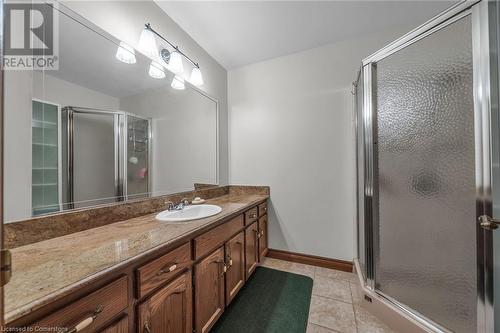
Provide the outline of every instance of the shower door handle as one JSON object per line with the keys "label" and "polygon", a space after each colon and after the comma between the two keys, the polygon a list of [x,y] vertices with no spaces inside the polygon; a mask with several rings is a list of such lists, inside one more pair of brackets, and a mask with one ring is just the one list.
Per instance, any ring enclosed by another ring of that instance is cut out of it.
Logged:
{"label": "shower door handle", "polygon": [[483,215],[479,217],[479,222],[481,227],[487,230],[493,230],[497,229],[500,225],[500,220],[498,219],[494,219],[487,215]]}

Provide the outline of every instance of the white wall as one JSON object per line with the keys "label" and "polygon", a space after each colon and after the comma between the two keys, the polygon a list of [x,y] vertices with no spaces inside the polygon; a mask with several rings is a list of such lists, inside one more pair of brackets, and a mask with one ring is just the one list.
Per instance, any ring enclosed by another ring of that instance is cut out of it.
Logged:
{"label": "white wall", "polygon": [[218,63],[151,0],[146,1],[68,1],[62,2],[68,7],[124,42],[136,46],[145,23],[150,23],[159,32],[166,37],[199,63],[202,70],[205,83],[201,88],[205,92],[219,101],[220,105],[219,128],[219,164],[220,184],[228,184],[228,143],[227,88],[227,71]]}
{"label": "white wall", "polygon": [[4,86],[5,91],[4,104],[4,143],[3,147],[4,151],[4,194],[4,221],[9,221],[24,218],[32,215],[31,206],[32,151],[31,148],[31,125],[32,113],[31,115],[33,93],[32,89],[33,83],[32,73],[27,71],[4,71]]}
{"label": "white wall", "polygon": [[43,75],[39,72],[25,71],[5,71],[5,96],[4,100],[5,110],[5,137],[4,166],[5,180],[4,191],[10,194],[4,197],[4,221],[8,222],[28,218],[32,216],[31,201],[32,155],[31,143],[32,132],[32,99],[36,99],[57,104],[62,107],[70,105],[74,106],[118,109],[119,105],[118,99],[48,75]]}
{"label": "white wall", "polygon": [[408,26],[391,31],[350,40],[266,61],[229,71],[228,76],[228,87],[230,138],[230,182],[234,184],[256,184],[269,185],[271,189],[270,224],[270,247],[272,248],[351,261],[355,255],[354,235],[355,207],[355,143],[352,105],[351,84],[363,58],[408,31]]}

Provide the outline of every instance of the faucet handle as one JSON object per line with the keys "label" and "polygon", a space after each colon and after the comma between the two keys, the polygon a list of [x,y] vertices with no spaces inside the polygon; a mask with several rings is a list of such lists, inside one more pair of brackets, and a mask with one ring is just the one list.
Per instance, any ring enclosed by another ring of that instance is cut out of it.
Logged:
{"label": "faucet handle", "polygon": [[180,203],[181,203],[185,206],[189,205],[190,203],[190,202],[187,198],[183,198]]}
{"label": "faucet handle", "polygon": [[166,207],[167,205],[167,210],[169,210],[169,211],[174,209],[174,205],[175,206],[173,202],[166,200],[165,203]]}

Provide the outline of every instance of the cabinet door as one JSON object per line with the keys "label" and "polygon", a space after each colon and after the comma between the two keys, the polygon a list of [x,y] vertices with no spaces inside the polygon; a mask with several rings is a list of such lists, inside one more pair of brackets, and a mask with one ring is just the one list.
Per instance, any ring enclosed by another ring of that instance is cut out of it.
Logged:
{"label": "cabinet door", "polygon": [[124,317],[119,321],[109,326],[100,332],[101,333],[128,333],[128,317]]}
{"label": "cabinet door", "polygon": [[227,242],[225,246],[226,254],[226,263],[228,267],[226,274],[226,304],[229,304],[244,284],[245,278],[245,260],[244,235],[243,231]]}
{"label": "cabinet door", "polygon": [[138,311],[139,313],[138,333],[192,333],[192,290],[191,271],[187,271],[162,289],[153,294],[148,300],[139,305]]}
{"label": "cabinet door", "polygon": [[225,267],[224,256],[224,247],[220,247],[207,257],[195,265],[195,297],[196,333],[204,333],[209,331],[213,325],[222,314],[224,310],[225,303],[224,296]]}
{"label": "cabinet door", "polygon": [[246,268],[246,279],[248,279],[253,272],[257,266],[258,260],[258,239],[257,241],[258,233],[258,222],[256,221],[249,226],[245,231],[245,246]]}
{"label": "cabinet door", "polygon": [[267,215],[264,215],[259,219],[258,224],[259,224],[258,229],[259,229],[258,233],[259,261],[263,261],[264,258],[267,253],[268,247],[268,226]]}

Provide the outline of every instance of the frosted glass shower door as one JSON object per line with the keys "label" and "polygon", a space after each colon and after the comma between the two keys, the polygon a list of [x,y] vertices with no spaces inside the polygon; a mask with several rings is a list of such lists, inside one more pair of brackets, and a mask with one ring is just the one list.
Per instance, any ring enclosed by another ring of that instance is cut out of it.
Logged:
{"label": "frosted glass shower door", "polygon": [[375,170],[377,198],[374,238],[375,287],[377,291],[444,328],[457,332],[469,333],[476,331],[477,282],[476,277],[476,215],[473,84],[471,19],[469,14],[455,21],[378,61],[374,66],[376,119],[374,129]]}

